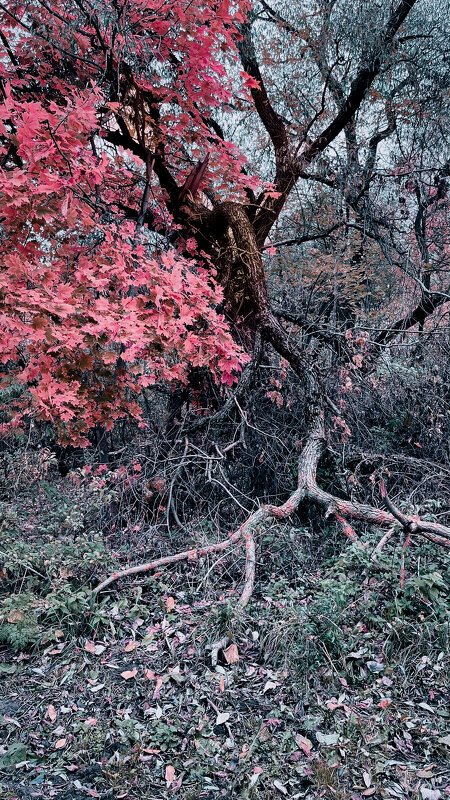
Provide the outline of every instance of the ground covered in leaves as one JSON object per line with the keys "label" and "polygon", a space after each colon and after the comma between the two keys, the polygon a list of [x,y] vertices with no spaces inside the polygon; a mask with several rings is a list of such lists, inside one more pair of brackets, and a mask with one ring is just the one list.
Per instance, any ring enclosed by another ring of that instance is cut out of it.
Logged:
{"label": "ground covered in leaves", "polygon": [[[407,552],[405,588],[399,588],[401,541],[392,540],[385,551],[373,559],[374,540],[367,532],[364,547],[350,546],[331,528],[317,532],[312,525],[274,526],[259,533],[257,590],[245,613],[236,614],[234,604],[242,577],[242,554],[239,550],[215,561],[190,562],[138,580],[119,583],[94,602],[90,589],[126,558],[142,561],[142,556],[176,549],[178,536],[186,541],[186,531],[173,532],[170,541],[155,529],[151,543],[141,532],[132,530],[108,537],[86,526],[87,497],[62,480],[61,486],[40,485],[33,496],[27,493],[1,505],[0,590],[0,800],[27,798],[143,798],[193,800],[197,798],[366,798],[442,800],[450,796],[450,714],[448,702],[449,567],[444,554],[420,542]],[[229,640],[213,666],[211,645],[224,636]],[[91,507],[104,489],[100,483],[88,495]],[[213,529],[196,533],[201,542],[214,540]]]}

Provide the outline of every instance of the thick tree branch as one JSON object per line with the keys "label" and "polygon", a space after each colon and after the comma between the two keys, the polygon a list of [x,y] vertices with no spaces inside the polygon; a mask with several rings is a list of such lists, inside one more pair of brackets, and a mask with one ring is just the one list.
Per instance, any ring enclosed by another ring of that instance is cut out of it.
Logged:
{"label": "thick tree branch", "polygon": [[247,22],[241,26],[242,39],[238,44],[239,52],[243,68],[259,84],[258,88],[252,86],[251,91],[256,110],[273,144],[277,168],[278,178],[286,168],[286,160],[288,156],[288,141],[286,129],[283,120],[273,107],[269,99],[258,62],[251,34],[251,24]]}
{"label": "thick tree branch", "polygon": [[279,215],[289,194],[300,175],[305,169],[345,128],[358,110],[374,80],[379,74],[383,66],[386,54],[390,51],[395,35],[405,20],[417,0],[401,0],[389,19],[384,30],[367,64],[362,65],[358,71],[351,85],[350,91],[334,119],[303,151],[296,164],[289,163],[276,182],[276,189],[281,195],[277,198],[268,198],[258,213],[255,220],[255,228],[258,244],[262,247],[268,234]]}
{"label": "thick tree branch", "polygon": [[398,335],[417,325],[423,325],[427,318],[440,306],[448,299],[445,294],[438,292],[425,291],[414,309],[389,327],[381,332],[375,340],[375,343],[380,346],[386,345]]}
{"label": "thick tree branch", "polygon": [[[111,130],[103,128],[102,133],[104,139],[115,146],[124,148],[140,158],[145,165],[147,158],[147,148],[134,139],[130,133],[126,124],[121,116],[117,115],[116,119],[119,129]],[[179,188],[176,181],[173,177],[160,153],[154,152],[154,170],[159,180],[161,187],[166,190],[173,204],[176,202],[179,194]]]}
{"label": "thick tree branch", "polygon": [[273,519],[282,520],[291,516],[299,507],[301,503],[312,501],[323,508],[327,516],[332,515],[351,542],[358,543],[357,536],[349,520],[354,520],[379,527],[387,526],[391,529],[397,521],[407,530],[408,536],[420,535],[436,544],[450,548],[450,528],[439,524],[408,517],[398,510],[387,497],[384,485],[380,488],[383,498],[390,509],[387,511],[367,505],[346,500],[327,493],[318,486],[316,477],[317,467],[325,445],[324,415],[312,397],[312,422],[309,436],[298,462],[298,479],[297,488],[282,506],[264,505],[251,514],[239,528],[219,543],[191,549],[113,573],[93,590],[93,597],[120,578],[145,573],[163,566],[184,561],[192,561],[201,556],[216,552],[224,552],[233,544],[244,543],[246,552],[245,582],[238,604],[241,608],[246,606],[251,596],[254,584],[256,559],[254,533]]}

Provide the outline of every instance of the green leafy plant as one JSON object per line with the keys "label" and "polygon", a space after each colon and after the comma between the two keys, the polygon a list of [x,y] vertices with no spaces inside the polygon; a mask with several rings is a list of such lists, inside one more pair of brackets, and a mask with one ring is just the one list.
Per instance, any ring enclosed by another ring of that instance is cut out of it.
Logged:
{"label": "green leafy plant", "polygon": [[[2,509],[2,540],[0,550],[0,640],[17,649],[27,649],[39,643],[57,640],[63,637],[66,630],[92,630],[109,623],[102,604],[91,605],[91,590],[94,579],[111,560],[99,535],[78,534],[76,538],[60,537],[50,534],[36,535],[26,538],[21,534],[19,519],[14,511]],[[78,511],[74,506],[67,514],[67,509],[63,512],[72,522],[72,530],[77,527]],[[53,517],[48,527],[53,530],[57,523]],[[54,515],[59,521],[59,512]]]}

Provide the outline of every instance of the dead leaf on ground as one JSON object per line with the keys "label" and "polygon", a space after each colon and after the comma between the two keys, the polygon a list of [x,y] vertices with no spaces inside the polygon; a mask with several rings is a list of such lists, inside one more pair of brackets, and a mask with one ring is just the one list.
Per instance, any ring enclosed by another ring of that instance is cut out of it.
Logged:
{"label": "dead leaf on ground", "polygon": [[97,645],[93,642],[89,640],[87,640],[85,644],[85,648],[84,649],[88,652],[92,654],[99,655],[104,652],[106,648],[104,645],[98,644]]}
{"label": "dead leaf on ground", "polygon": [[54,746],[55,751],[56,750],[61,749],[66,745],[67,741],[67,739],[66,738],[62,738],[58,740],[57,740]]}
{"label": "dead leaf on ground", "polygon": [[265,684],[263,690],[263,694],[264,694],[268,691],[272,690],[278,687],[279,684],[273,681],[268,680]]}
{"label": "dead leaf on ground", "polygon": [[299,734],[297,734],[295,738],[296,742],[306,755],[309,755],[312,749],[313,749],[313,745],[312,741],[305,737]]}
{"label": "dead leaf on ground", "polygon": [[126,680],[133,678],[137,675],[138,671],[137,669],[135,669],[126,671],[120,673],[122,677]]}
{"label": "dead leaf on ground", "polygon": [[436,789],[431,789],[427,787],[421,786],[420,791],[423,800],[440,800],[442,794],[440,790]]}
{"label": "dead leaf on ground", "polygon": [[140,646],[140,642],[136,641],[131,641],[129,642],[128,642],[124,649],[125,652],[131,652],[133,651]]}
{"label": "dead leaf on ground", "polygon": [[222,712],[217,715],[216,721],[216,725],[220,725],[226,723],[229,719],[230,717],[230,713],[226,712]]}
{"label": "dead leaf on ground", "polygon": [[239,662],[239,654],[237,646],[234,643],[222,651],[227,664],[233,664]]}
{"label": "dead leaf on ground", "polygon": [[165,778],[167,787],[170,787],[173,782],[175,778],[175,770],[173,766],[174,765],[169,765],[166,767],[165,774]]}
{"label": "dead leaf on ground", "polygon": [[366,787],[369,788],[371,785],[371,777],[369,773],[367,772],[363,772],[363,780]]}
{"label": "dead leaf on ground", "polygon": [[14,624],[17,622],[23,621],[24,617],[23,613],[18,609],[15,609],[11,611],[11,612],[7,617],[7,622]]}
{"label": "dead leaf on ground", "polygon": [[169,613],[174,609],[175,605],[175,600],[172,596],[168,596],[166,600],[166,607],[167,613]]}

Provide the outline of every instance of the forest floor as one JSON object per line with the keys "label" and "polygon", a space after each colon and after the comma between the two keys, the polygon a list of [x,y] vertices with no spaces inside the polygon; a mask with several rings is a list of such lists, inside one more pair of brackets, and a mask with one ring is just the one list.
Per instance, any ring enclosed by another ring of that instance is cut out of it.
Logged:
{"label": "forest floor", "polygon": [[[310,527],[274,526],[260,534],[256,593],[244,613],[234,611],[242,573],[242,555],[236,552],[217,562],[186,563],[137,580],[121,581],[93,603],[90,590],[134,544],[131,561],[140,561],[148,545],[135,530],[108,538],[82,528],[79,515],[84,498],[62,484],[41,484],[33,495],[28,490],[1,506],[0,585],[0,800],[39,798],[63,800],[141,798],[160,800],[305,798],[445,800],[450,797],[450,732],[448,636],[448,558],[419,542],[407,556],[405,588],[399,586],[400,542],[373,560],[373,543],[367,533],[363,549],[350,545],[330,529],[328,543],[319,545]],[[231,644],[212,665],[210,645],[227,635]],[[155,534],[151,548],[169,548],[161,532]],[[184,533],[174,531],[169,545],[173,551]]]}

